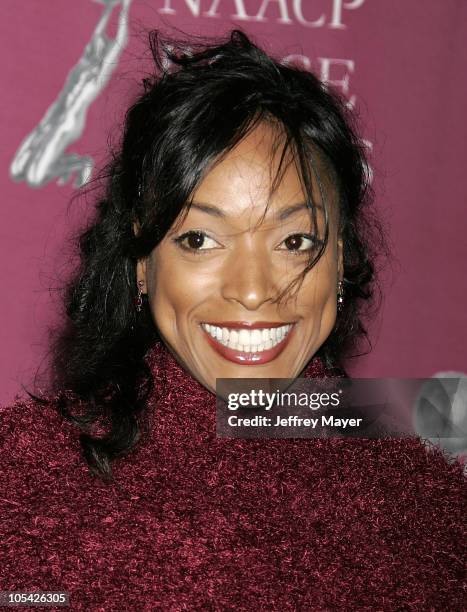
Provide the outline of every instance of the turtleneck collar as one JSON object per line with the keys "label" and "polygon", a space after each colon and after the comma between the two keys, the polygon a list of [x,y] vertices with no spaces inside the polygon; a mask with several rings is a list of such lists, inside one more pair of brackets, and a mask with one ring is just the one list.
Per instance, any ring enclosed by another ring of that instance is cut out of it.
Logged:
{"label": "turtleneck collar", "polygon": [[[161,340],[154,344],[148,352],[146,356],[146,361],[150,368],[156,382],[163,385],[169,380],[172,386],[183,387],[188,388],[196,393],[201,393],[207,397],[211,397],[215,399],[215,394],[211,392],[206,388],[197,380],[180,364],[172,353]],[[301,374],[302,378],[324,378],[345,376],[344,371],[331,370],[326,367],[320,357],[313,357],[308,363]],[[244,377],[248,378],[247,373]]]}
{"label": "turtleneck collar", "polygon": [[[156,408],[153,417],[158,424],[153,430],[153,435],[170,438],[173,434],[179,441],[182,431],[184,440],[196,440],[202,430],[211,439],[215,437],[216,427],[216,395],[206,388],[183,367],[163,342],[159,341],[146,354],[146,362],[150,368],[154,379],[154,391],[149,403]],[[337,371],[327,369],[319,357],[314,357],[308,363],[301,374],[302,378],[326,378],[339,376]],[[345,376],[345,372],[341,372],[340,376]],[[172,442],[177,443],[174,438]]]}

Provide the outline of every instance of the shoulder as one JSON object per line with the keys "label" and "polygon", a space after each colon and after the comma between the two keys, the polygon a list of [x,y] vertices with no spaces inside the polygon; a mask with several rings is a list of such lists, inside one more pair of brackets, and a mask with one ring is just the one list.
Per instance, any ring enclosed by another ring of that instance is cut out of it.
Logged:
{"label": "shoulder", "polygon": [[10,475],[3,480],[11,483],[26,473],[40,479],[41,474],[50,474],[55,466],[59,465],[64,466],[78,463],[80,452],[79,435],[75,426],[60,414],[55,400],[51,398],[47,404],[43,404],[31,398],[26,399],[20,398],[10,405],[0,407],[0,471],[5,475]]}
{"label": "shoulder", "polygon": [[465,512],[467,501],[467,481],[462,464],[442,448],[420,438],[414,436],[400,439],[354,440],[335,450],[341,450],[335,457],[336,464],[347,473],[346,483],[352,489],[352,483],[373,509],[370,513],[376,521],[383,514],[387,523],[400,527],[402,517],[404,524],[410,524],[414,534],[417,530],[421,539],[432,533],[433,526],[444,520],[444,525],[440,530],[439,536],[443,540],[459,538],[462,530],[465,526]]}
{"label": "shoulder", "polygon": [[426,524],[431,520],[436,521],[440,517],[449,518],[450,527],[458,531],[467,505],[467,479],[464,473],[464,467],[457,459],[438,447],[417,437],[396,439],[327,438],[308,440],[278,440],[274,453],[254,447],[255,455],[250,462],[262,467],[266,474],[269,468],[276,474],[284,474],[284,481],[294,479],[299,490],[301,484],[320,499],[328,499],[333,505],[336,513],[342,512],[343,517],[347,515],[352,507],[364,509],[367,517],[374,514],[376,520],[382,511],[386,519],[398,523],[401,512],[415,524],[420,521],[421,516],[427,519]]}
{"label": "shoulder", "polygon": [[405,482],[410,481],[413,485],[417,480],[443,480],[454,483],[467,491],[467,480],[464,475],[464,467],[457,459],[439,446],[417,436],[409,436],[400,438],[360,439],[341,439],[335,441],[334,449],[337,454],[347,454],[346,461],[365,470],[367,477],[377,480]]}
{"label": "shoulder", "polygon": [[[72,528],[74,517],[91,507],[97,483],[92,477],[82,452],[78,428],[59,414],[55,401],[45,406],[32,399],[22,399],[0,409],[0,500],[0,515],[4,520],[0,521],[0,539],[11,541],[10,553],[18,553],[17,547],[30,547],[39,543],[44,550],[48,547],[45,540],[49,531],[44,527],[48,521],[57,522],[56,529],[61,529],[65,526],[54,517],[66,516],[71,521],[67,527]],[[44,524],[43,536],[40,528],[41,520]]]}
{"label": "shoulder", "polygon": [[62,571],[67,563],[72,561],[73,544],[80,536],[83,516],[91,515],[96,499],[102,499],[102,487],[91,478],[88,467],[82,455],[78,429],[60,415],[55,402],[44,406],[32,399],[25,399],[0,408],[0,517],[0,540],[5,543],[4,552],[5,564],[0,570],[0,577],[18,590],[34,584],[57,584],[57,571]]}

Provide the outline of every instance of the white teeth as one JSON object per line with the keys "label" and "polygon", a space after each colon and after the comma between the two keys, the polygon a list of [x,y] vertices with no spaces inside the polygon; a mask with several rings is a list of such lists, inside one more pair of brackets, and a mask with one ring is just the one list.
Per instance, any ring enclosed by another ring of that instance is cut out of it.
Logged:
{"label": "white teeth", "polygon": [[290,330],[293,324],[284,325],[280,327],[259,329],[231,329],[202,323],[202,326],[213,338],[225,346],[241,352],[252,352],[257,353],[271,348],[281,342]]}
{"label": "white teeth", "polygon": [[241,329],[239,333],[239,343],[242,345],[250,345],[250,332],[245,329]]}
{"label": "white teeth", "polygon": [[256,345],[261,343],[262,341],[262,334],[260,330],[258,329],[254,329],[251,333],[251,344]]}

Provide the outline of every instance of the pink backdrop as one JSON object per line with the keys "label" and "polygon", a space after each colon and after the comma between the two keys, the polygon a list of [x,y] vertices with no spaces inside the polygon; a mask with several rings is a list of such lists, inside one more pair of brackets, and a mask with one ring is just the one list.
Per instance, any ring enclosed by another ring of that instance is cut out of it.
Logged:
{"label": "pink backdrop", "polygon": [[[391,238],[396,259],[392,272],[386,273],[386,292],[382,314],[372,329],[374,350],[348,368],[354,376],[426,377],[440,370],[467,370],[466,241],[467,181],[466,152],[467,132],[467,96],[466,69],[467,1],[455,0],[257,0],[126,0],[129,17],[128,38],[114,62],[111,77],[88,108],[82,132],[66,148],[65,154],[89,155],[98,168],[106,157],[108,135],[117,139],[126,106],[145,72],[141,59],[146,43],[142,28],[176,26],[189,33],[218,34],[233,26],[241,27],[281,58],[293,54],[345,92],[359,110],[370,147],[377,204],[392,228]],[[34,373],[47,351],[47,328],[58,315],[53,289],[67,270],[67,229],[77,223],[91,206],[91,201],[68,205],[75,190],[71,179],[62,186],[55,179],[43,185],[12,176],[11,165],[24,138],[34,130],[63,89],[69,73],[82,56],[107,5],[115,4],[107,31],[112,36],[117,33],[118,1],[64,0],[3,0],[0,44],[2,48],[1,176],[2,210],[1,240],[2,324],[0,403],[8,403],[20,389],[20,383],[30,384]]]}

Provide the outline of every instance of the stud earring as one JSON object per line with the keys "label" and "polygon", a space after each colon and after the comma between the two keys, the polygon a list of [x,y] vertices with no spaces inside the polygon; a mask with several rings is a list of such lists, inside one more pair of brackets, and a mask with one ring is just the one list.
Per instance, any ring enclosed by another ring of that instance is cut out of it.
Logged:
{"label": "stud earring", "polygon": [[144,281],[140,280],[137,284],[138,284],[138,293],[134,301],[137,312],[141,312],[143,300],[142,299],[142,288],[144,285]]}
{"label": "stud earring", "polygon": [[343,281],[340,280],[338,283],[337,298],[337,306],[338,312],[341,312],[343,308],[344,296],[344,292]]}

